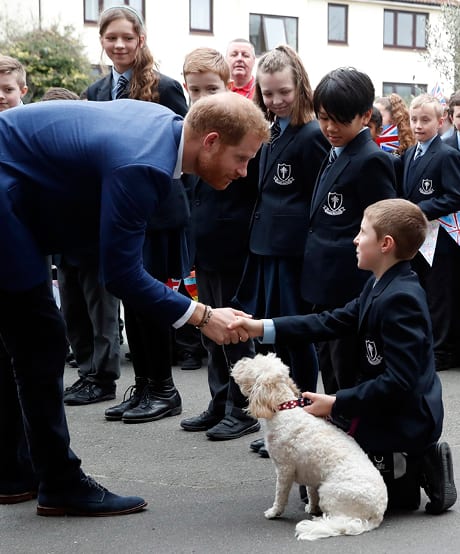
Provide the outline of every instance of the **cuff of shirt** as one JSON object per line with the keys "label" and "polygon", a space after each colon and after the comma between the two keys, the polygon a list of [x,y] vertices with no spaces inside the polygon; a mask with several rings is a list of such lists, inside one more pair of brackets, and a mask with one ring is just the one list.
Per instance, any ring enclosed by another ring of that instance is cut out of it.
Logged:
{"label": "cuff of shirt", "polygon": [[195,310],[196,306],[197,306],[197,302],[192,300],[189,307],[185,313],[177,320],[171,325],[176,329],[177,329],[183,326],[190,318]]}
{"label": "cuff of shirt", "polygon": [[260,343],[267,344],[274,344],[276,340],[276,331],[274,323],[272,319],[262,319],[263,327],[263,337],[258,339]]}

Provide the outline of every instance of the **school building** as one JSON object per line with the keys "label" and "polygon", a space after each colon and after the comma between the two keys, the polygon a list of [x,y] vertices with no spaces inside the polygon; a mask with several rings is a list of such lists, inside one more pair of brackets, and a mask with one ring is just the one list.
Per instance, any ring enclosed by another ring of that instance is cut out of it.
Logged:
{"label": "school building", "polygon": [[325,73],[339,66],[353,66],[369,74],[375,85],[377,95],[397,92],[406,98],[432,89],[437,83],[449,95],[453,86],[425,60],[427,23],[434,25],[440,18],[442,0],[348,0],[282,0],[168,0],[161,2],[153,0],[40,0],[0,0],[0,21],[12,21],[23,26],[72,25],[86,46],[88,56],[93,64],[99,64],[101,56],[97,23],[99,12],[110,6],[123,4],[132,6],[143,14],[148,32],[148,43],[163,73],[182,81],[181,72],[184,55],[195,47],[210,46],[224,52],[229,41],[240,36],[251,40],[259,54],[282,43],[288,43],[298,51],[307,69],[313,88]]}

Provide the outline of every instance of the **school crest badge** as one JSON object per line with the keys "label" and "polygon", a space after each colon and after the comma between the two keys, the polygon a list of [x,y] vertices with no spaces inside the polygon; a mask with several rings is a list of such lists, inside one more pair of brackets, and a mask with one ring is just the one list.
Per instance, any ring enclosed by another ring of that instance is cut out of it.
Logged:
{"label": "school crest badge", "polygon": [[277,166],[277,171],[273,181],[279,185],[288,185],[292,183],[294,179],[291,175],[291,164],[279,163]]}
{"label": "school crest badge", "polygon": [[429,195],[433,194],[434,190],[433,186],[432,181],[431,179],[423,179],[420,186],[419,191],[420,193],[425,195]]}
{"label": "school crest badge", "polygon": [[329,192],[327,198],[327,205],[323,205],[323,210],[329,215],[336,216],[341,214],[347,209],[343,205],[343,195],[339,193],[333,192]]}
{"label": "school crest badge", "polygon": [[380,364],[383,358],[378,353],[376,345],[374,341],[370,340],[366,340],[365,342],[366,350],[366,354],[367,360],[369,364],[375,366]]}

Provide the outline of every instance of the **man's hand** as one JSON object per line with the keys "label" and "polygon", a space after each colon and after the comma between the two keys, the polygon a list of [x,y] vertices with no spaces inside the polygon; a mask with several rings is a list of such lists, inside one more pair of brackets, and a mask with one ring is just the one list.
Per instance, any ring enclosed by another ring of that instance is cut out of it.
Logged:
{"label": "man's hand", "polygon": [[246,317],[240,317],[238,314],[233,322],[229,324],[228,328],[231,330],[235,330],[239,332],[240,336],[242,337],[246,336],[247,337],[240,340],[247,340],[247,338],[254,338],[263,336],[263,324],[262,320],[257,320],[249,319]]}
{"label": "man's hand", "polygon": [[207,317],[209,307],[198,304],[194,314],[190,319],[189,323],[199,326],[200,331],[210,339],[219,344],[236,344],[241,341],[244,342],[248,340],[249,336],[244,328],[234,330],[229,328],[230,324],[235,322],[239,319],[245,319],[253,317],[242,311],[231,308],[211,308],[212,313],[210,317]]}

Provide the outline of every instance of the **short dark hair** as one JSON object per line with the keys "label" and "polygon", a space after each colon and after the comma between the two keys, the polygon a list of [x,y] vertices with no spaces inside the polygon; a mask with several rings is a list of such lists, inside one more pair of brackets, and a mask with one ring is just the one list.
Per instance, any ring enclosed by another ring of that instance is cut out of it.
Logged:
{"label": "short dark hair", "polygon": [[373,106],[372,111],[371,117],[369,123],[374,123],[377,129],[383,128],[382,127],[382,121],[383,123],[382,115],[379,109],[375,106]]}
{"label": "short dark hair", "polygon": [[340,123],[349,123],[358,115],[363,115],[372,108],[375,95],[375,90],[372,82],[368,75],[357,70],[351,67],[344,67],[333,70],[323,77],[316,88],[313,99],[315,112],[317,116],[321,108],[326,111],[330,118]]}

